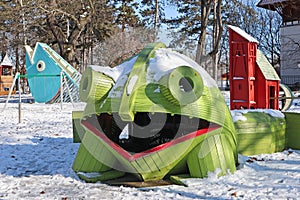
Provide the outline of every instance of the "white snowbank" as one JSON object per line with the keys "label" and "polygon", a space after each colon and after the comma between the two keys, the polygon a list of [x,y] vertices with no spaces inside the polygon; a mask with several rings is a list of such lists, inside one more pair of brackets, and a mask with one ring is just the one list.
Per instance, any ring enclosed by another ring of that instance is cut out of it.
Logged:
{"label": "white snowbank", "polygon": [[91,67],[94,71],[96,71],[100,72],[110,77],[116,82],[119,78],[120,76],[125,74],[129,74],[137,58],[137,56],[136,56],[128,60],[121,64],[116,67],[112,66],[113,67],[105,66],[90,65],[87,67]]}
{"label": "white snowbank", "polygon": [[[63,110],[60,109],[60,104],[22,104],[22,122],[18,124],[18,104],[10,102],[4,112],[0,113],[0,199],[73,199],[146,199],[160,200],[175,199],[248,199],[298,199],[300,195],[300,151],[292,150],[266,155],[260,155],[249,158],[244,156],[239,157],[240,165],[238,170],[233,174],[218,178],[213,171],[208,178],[201,179],[193,178],[184,181],[189,187],[174,185],[142,189],[111,186],[101,183],[86,183],[80,180],[71,168],[79,146],[78,142],[73,144],[71,116],[72,110],[79,110],[77,103],[73,109],[72,104],[63,104]],[[0,102],[0,111],[4,104]]]}
{"label": "white snowbank", "polygon": [[284,114],[280,111],[279,110],[267,109],[243,109],[239,110],[231,110],[231,114],[234,122],[241,120],[241,121],[245,121],[248,119],[243,115],[249,112],[262,112],[268,114],[273,117],[280,118],[285,118]]}

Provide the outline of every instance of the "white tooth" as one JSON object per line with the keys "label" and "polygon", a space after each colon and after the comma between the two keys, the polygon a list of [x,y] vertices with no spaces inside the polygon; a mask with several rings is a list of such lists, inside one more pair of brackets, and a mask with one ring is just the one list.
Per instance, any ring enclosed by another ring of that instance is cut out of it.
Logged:
{"label": "white tooth", "polygon": [[119,139],[129,139],[129,128],[128,123],[124,128],[119,136]]}

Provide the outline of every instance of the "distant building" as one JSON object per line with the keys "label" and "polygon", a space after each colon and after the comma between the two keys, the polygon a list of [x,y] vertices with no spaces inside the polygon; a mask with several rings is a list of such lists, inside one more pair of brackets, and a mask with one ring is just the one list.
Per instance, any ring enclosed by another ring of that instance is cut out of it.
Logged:
{"label": "distant building", "polygon": [[287,85],[292,86],[300,86],[300,0],[262,0],[256,5],[269,10],[276,11],[281,15],[283,21],[282,25],[280,29],[281,51],[281,67],[280,71],[281,77],[281,82]]}

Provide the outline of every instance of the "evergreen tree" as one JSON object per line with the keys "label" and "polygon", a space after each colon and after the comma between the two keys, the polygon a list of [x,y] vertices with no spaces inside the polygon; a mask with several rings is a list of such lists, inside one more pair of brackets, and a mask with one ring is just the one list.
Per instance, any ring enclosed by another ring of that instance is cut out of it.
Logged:
{"label": "evergreen tree", "polygon": [[169,4],[165,1],[153,0],[142,0],[141,3],[140,13],[141,13],[143,21],[146,27],[152,28],[155,36],[154,36],[156,40],[157,38],[158,33],[163,21],[164,18],[165,20],[165,15],[164,8]]}
{"label": "evergreen tree", "polygon": [[121,28],[123,32],[124,30],[125,32],[126,28],[132,27],[136,27],[141,26],[141,22],[138,16],[137,10],[138,8],[138,4],[136,1],[130,0],[116,0],[114,3],[114,5],[116,9],[116,14],[115,12],[116,18],[116,22]]}
{"label": "evergreen tree", "polygon": [[116,11],[114,14],[116,18],[116,24],[119,28],[115,32],[108,40],[101,42],[95,45],[93,57],[93,62],[94,62],[100,65],[108,65],[112,67],[122,62],[132,56],[140,52],[147,43],[154,41],[154,36],[152,28],[146,27],[144,23],[141,18],[142,17],[139,13],[139,6],[138,2],[130,0],[119,0],[111,2],[114,6]]}

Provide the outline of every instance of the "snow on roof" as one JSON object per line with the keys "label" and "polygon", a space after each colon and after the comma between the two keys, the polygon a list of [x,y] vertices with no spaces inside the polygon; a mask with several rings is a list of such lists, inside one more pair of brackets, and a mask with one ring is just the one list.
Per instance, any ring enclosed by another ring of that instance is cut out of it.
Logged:
{"label": "snow on roof", "polygon": [[2,62],[1,61],[1,66],[13,66],[11,61],[7,54],[6,54]]}
{"label": "snow on roof", "polygon": [[247,33],[238,27],[232,25],[228,25],[228,27],[243,37],[250,42],[260,43],[257,41],[257,40]]}

